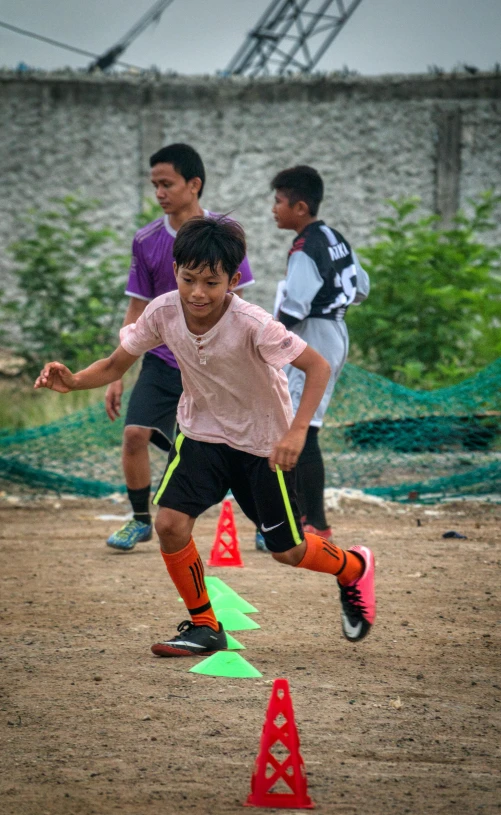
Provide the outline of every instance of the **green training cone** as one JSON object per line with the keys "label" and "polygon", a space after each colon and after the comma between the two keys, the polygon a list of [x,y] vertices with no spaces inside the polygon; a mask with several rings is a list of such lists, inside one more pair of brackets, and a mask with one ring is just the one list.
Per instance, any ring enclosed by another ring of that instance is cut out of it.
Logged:
{"label": "green training cone", "polygon": [[190,672],[213,676],[240,678],[253,677],[260,677],[263,675],[236,652],[218,652],[209,657],[202,662],[190,669]]}
{"label": "green training cone", "polygon": [[256,608],[243,598],[238,595],[223,594],[219,593],[210,598],[214,610],[217,612],[223,609],[236,609],[246,614],[259,612]]}
{"label": "green training cone", "polygon": [[207,585],[207,586],[212,585],[216,586],[219,584],[223,584],[221,585],[226,586],[226,584],[219,578],[215,576],[205,575],[205,581]]}
{"label": "green training cone", "polygon": [[[224,593],[214,586],[210,585],[207,588],[210,601],[215,611],[222,609],[236,609],[245,614],[254,613],[259,613],[259,610],[231,589]],[[178,596],[178,602],[183,602],[182,598]]]}
{"label": "green training cone", "polygon": [[[212,602],[216,597],[223,596],[227,596],[231,598],[235,597],[244,602],[247,603],[234,589],[230,587],[219,578],[210,576],[205,578],[208,593]],[[253,612],[249,610],[245,613],[256,613],[259,611],[255,607]],[[239,609],[243,611],[245,609]]]}
{"label": "green training cone", "polygon": [[219,588],[212,584],[206,584],[208,594],[210,599],[212,603],[216,597],[223,596],[223,592]]}
{"label": "green training cone", "polygon": [[205,580],[208,590],[213,589],[214,591],[218,591],[223,594],[227,594],[239,596],[235,590],[229,586],[221,579],[217,577],[210,576],[206,576]]}
{"label": "green training cone", "polygon": [[217,620],[221,622],[226,632],[227,631],[238,631],[254,629],[259,629],[260,625],[237,609],[232,608],[228,609],[221,609],[216,612]]}
{"label": "green training cone", "polygon": [[247,648],[227,632],[226,633],[227,641],[227,650],[233,651],[240,650],[244,650]]}

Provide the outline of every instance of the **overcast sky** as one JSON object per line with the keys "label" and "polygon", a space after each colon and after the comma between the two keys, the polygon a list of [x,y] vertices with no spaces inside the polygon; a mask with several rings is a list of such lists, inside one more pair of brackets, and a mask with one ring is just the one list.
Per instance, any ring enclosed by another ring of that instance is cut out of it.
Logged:
{"label": "overcast sky", "polygon": [[[317,66],[317,70],[328,72],[348,68],[366,75],[393,73],[426,73],[429,66],[437,66],[449,71],[462,62],[488,71],[501,61],[501,0],[363,0],[353,15]],[[219,70],[224,70],[249,31],[270,4],[270,0],[175,0],[164,12],[159,23],[148,27],[123,54],[122,60],[143,68],[158,67],[162,72],[173,71],[183,74],[213,74]],[[0,0],[0,21],[100,54],[119,41],[153,4],[153,0]],[[35,68],[54,69],[65,67],[86,68],[90,59],[0,28],[0,66],[14,68],[23,63]]]}

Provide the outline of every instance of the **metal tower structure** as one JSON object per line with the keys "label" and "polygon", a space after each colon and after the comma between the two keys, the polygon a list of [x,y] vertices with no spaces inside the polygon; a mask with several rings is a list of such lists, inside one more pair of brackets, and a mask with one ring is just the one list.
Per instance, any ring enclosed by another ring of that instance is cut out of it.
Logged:
{"label": "metal tower structure", "polygon": [[106,70],[114,64],[126,49],[142,32],[149,25],[154,22],[158,22],[163,12],[172,4],[173,0],[158,0],[154,4],[121,39],[121,40],[90,64],[88,68],[88,73],[97,69]]}
{"label": "metal tower structure", "polygon": [[228,65],[225,74],[238,74],[256,77],[271,74],[282,75],[291,71],[310,73],[358,6],[363,0],[273,0],[263,15]]}

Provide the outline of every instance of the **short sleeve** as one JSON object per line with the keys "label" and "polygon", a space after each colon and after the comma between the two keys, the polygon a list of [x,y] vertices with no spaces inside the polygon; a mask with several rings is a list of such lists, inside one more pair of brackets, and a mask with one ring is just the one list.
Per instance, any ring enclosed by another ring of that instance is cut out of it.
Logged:
{"label": "short sleeve", "polygon": [[164,343],[155,326],[154,313],[149,313],[149,307],[148,306],[135,323],[128,324],[120,330],[120,342],[125,351],[134,356],[140,356],[144,353],[155,348]]}
{"label": "short sleeve", "polygon": [[358,305],[359,304],[368,297],[370,290],[370,280],[368,275],[364,268],[361,265],[356,253],[352,250],[352,254],[356,269],[357,281],[356,286],[357,290],[353,304]]}
{"label": "short sleeve", "polygon": [[284,295],[279,308],[282,312],[299,320],[305,319],[310,313],[312,301],[324,283],[315,262],[309,255],[302,251],[295,251],[289,258]]}
{"label": "short sleeve", "polygon": [[307,343],[297,335],[292,332],[287,330],[284,325],[270,318],[261,329],[256,343],[260,354],[264,361],[275,369],[280,370],[286,365],[294,361],[307,347]]}
{"label": "short sleeve", "polygon": [[249,262],[246,256],[239,268],[241,274],[241,278],[238,285],[237,290],[254,284],[255,280],[252,273]]}
{"label": "short sleeve", "polygon": [[130,296],[134,296],[144,300],[152,300],[154,297],[152,278],[144,258],[141,244],[136,236],[133,241],[131,263],[127,285],[125,293]]}

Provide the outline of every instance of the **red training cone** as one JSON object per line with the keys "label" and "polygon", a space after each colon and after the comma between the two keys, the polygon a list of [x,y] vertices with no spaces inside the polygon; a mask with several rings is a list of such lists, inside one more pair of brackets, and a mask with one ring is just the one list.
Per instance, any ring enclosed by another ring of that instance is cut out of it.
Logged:
{"label": "red training cone", "polygon": [[[256,760],[251,782],[251,792],[244,806],[295,809],[311,809],[315,806],[307,793],[307,784],[304,763],[299,751],[299,739],[295,723],[288,682],[286,679],[275,679],[261,738],[259,754]],[[273,792],[269,791],[281,780],[290,788],[291,792]],[[285,747],[289,754],[281,763],[272,752],[276,743],[280,743],[275,750],[275,754]],[[267,773],[270,764],[272,772]],[[283,723],[276,723],[278,718]]]}
{"label": "red training cone", "polygon": [[231,501],[225,500],[223,504],[217,527],[215,539],[207,565],[212,566],[232,566],[243,567],[243,563],[241,558]]}

